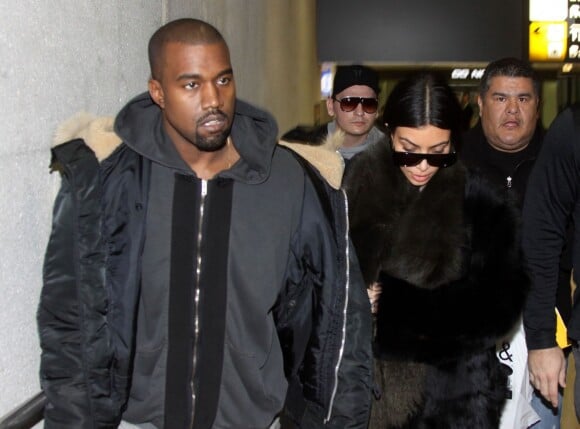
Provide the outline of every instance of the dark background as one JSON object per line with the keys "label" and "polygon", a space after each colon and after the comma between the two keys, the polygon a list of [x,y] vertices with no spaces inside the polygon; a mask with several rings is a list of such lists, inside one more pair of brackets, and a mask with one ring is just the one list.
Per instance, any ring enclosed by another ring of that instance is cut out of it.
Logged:
{"label": "dark background", "polygon": [[505,56],[527,58],[528,24],[528,0],[317,0],[317,44],[319,61],[351,62],[410,63],[425,62],[487,62]]}

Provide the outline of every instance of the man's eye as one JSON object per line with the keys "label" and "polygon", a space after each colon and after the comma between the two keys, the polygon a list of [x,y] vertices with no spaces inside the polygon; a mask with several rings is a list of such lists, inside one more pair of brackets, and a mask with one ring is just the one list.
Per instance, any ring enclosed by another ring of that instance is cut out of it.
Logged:
{"label": "man's eye", "polygon": [[197,87],[197,83],[195,82],[189,82],[185,84],[185,88],[188,89],[193,89]]}
{"label": "man's eye", "polygon": [[229,77],[223,77],[218,80],[218,84],[223,86],[227,85],[231,82],[231,78]]}

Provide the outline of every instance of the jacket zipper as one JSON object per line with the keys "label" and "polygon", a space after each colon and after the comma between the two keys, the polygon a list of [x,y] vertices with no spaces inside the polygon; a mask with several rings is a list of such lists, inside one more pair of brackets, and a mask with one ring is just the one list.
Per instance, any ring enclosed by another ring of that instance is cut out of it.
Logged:
{"label": "jacket zipper", "polygon": [[197,239],[196,248],[197,252],[196,277],[196,287],[194,293],[194,308],[195,312],[194,329],[194,342],[192,364],[192,373],[190,382],[192,399],[191,407],[191,429],[193,429],[195,413],[196,395],[194,382],[197,360],[197,349],[199,333],[199,306],[200,288],[199,281],[200,281],[202,257],[201,256],[201,246],[203,235],[202,231],[204,215],[204,209],[207,192],[207,180],[201,180],[201,189]]}
{"label": "jacket zipper", "polygon": [[349,301],[350,276],[349,231],[348,206],[348,202],[345,191],[341,189],[341,190],[345,204],[345,213],[346,225],[344,238],[346,246],[345,247],[345,264],[346,272],[345,297],[343,311],[343,316],[342,337],[338,360],[334,372],[334,384],[328,410],[327,411],[327,415],[324,421],[325,424],[329,422],[332,416],[332,410],[338,387],[338,376],[343,357],[346,338],[346,334],[347,312]]}

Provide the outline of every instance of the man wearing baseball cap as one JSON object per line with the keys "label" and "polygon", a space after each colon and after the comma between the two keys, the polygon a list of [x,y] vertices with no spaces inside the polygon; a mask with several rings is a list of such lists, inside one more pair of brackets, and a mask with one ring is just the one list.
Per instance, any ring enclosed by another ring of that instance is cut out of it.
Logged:
{"label": "man wearing baseball cap", "polygon": [[328,136],[334,134],[338,129],[345,133],[338,150],[346,161],[367,148],[370,143],[383,137],[383,133],[375,126],[375,121],[378,115],[378,104],[379,82],[377,73],[371,68],[360,65],[337,66],[334,78],[332,94],[327,100],[326,104],[329,115],[333,117],[333,121],[318,127],[311,127],[299,126],[289,131],[282,137],[282,141],[295,142],[307,142],[311,144],[319,144],[325,141]]}

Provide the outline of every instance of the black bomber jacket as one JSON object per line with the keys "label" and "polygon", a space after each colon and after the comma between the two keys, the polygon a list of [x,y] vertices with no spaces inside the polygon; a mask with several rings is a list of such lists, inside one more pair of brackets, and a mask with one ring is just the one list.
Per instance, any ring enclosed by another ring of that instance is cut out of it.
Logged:
{"label": "black bomber jacket", "polygon": [[[47,248],[43,273],[44,281],[37,317],[41,344],[41,384],[48,401],[45,411],[45,428],[116,428],[121,419],[131,386],[131,370],[134,351],[136,307],[139,301],[141,265],[151,161],[134,150],[112,133],[95,133],[95,129],[110,127],[111,123],[102,118],[87,123],[87,131],[77,132],[65,143],[54,148],[52,167],[62,174],[62,184],[55,201],[52,230]],[[294,227],[319,231],[310,238],[300,231],[301,244],[291,252],[300,252],[296,265],[291,264],[272,310],[284,359],[284,370],[289,384],[285,412],[301,427],[366,428],[370,404],[371,368],[371,328],[369,303],[349,237],[345,195],[320,178],[321,163],[317,169],[278,146],[271,161],[285,168],[280,176],[294,178],[304,184],[290,189],[302,189],[301,208],[283,207],[281,212],[301,213],[310,218]],[[250,107],[239,101],[236,115],[246,115]],[[280,195],[291,196],[281,201],[294,200],[289,189],[279,189]],[[252,253],[251,244],[237,252]],[[273,260],[259,260],[257,264],[276,264]],[[234,178],[234,187],[248,187]],[[255,222],[261,217],[253,215],[247,222]]]}

